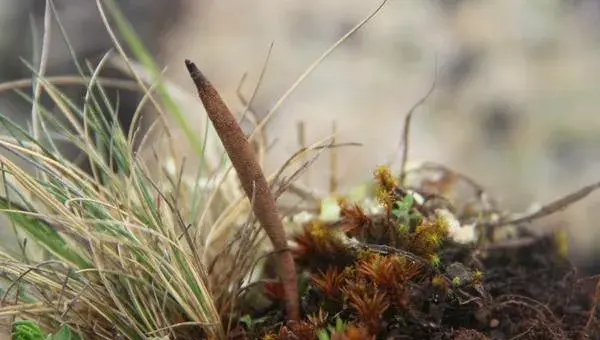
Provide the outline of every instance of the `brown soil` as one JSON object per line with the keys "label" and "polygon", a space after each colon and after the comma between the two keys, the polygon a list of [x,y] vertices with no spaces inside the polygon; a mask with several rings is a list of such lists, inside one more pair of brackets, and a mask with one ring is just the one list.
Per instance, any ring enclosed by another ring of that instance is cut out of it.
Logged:
{"label": "brown soil", "polygon": [[[599,311],[596,306],[595,289],[596,280],[578,277],[576,269],[556,252],[557,247],[552,238],[545,237],[525,246],[489,251],[476,257],[483,265],[485,277],[481,286],[473,289],[482,289],[490,295],[488,299],[478,298],[472,301],[465,301],[450,294],[445,294],[428,285],[424,284],[413,292],[411,299],[411,310],[407,312],[387,310],[381,317],[380,324],[381,330],[376,335],[377,339],[594,339],[600,339]],[[282,318],[281,305],[274,303],[270,308],[252,311],[252,318],[264,320],[255,330],[240,325],[241,338],[260,338],[271,332],[278,333],[280,339],[315,339],[313,332],[307,338],[300,335],[281,335]],[[318,288],[311,284],[302,297],[304,313],[318,313],[320,306],[326,305],[326,299]],[[444,257],[455,261],[468,259],[472,254],[471,250],[454,244],[445,251]],[[361,323],[351,306],[338,305],[330,310],[329,316],[337,315]],[[294,334],[295,325],[287,325],[290,334]]]}

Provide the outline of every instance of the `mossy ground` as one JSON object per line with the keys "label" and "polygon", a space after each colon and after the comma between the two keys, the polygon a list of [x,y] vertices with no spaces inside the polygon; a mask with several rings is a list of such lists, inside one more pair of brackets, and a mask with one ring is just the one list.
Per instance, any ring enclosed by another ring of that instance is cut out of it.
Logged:
{"label": "mossy ground", "polygon": [[376,214],[368,214],[358,205],[340,199],[341,220],[330,223],[314,220],[305,225],[303,232],[296,236],[294,250],[300,276],[302,319],[296,322],[284,322],[281,285],[275,280],[265,279],[248,289],[239,302],[239,313],[234,319],[232,337],[236,339],[549,339],[594,339],[600,337],[599,311],[596,305],[598,294],[597,279],[582,277],[564,255],[563,240],[552,235],[536,237],[516,231],[516,237],[506,242],[475,242],[467,244],[455,242],[451,236],[452,221],[445,219],[439,208],[430,204],[432,196],[425,192],[413,192],[415,196],[430,197],[419,202],[384,170],[376,173],[377,195],[382,211]]}

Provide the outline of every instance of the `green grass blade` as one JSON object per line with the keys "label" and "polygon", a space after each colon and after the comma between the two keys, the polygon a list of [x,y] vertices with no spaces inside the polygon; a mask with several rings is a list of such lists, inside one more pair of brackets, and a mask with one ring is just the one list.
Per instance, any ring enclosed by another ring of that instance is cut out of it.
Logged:
{"label": "green grass blade", "polygon": [[57,257],[80,269],[86,269],[93,268],[93,264],[77,252],[69,244],[53,227],[41,219],[30,216],[26,214],[28,211],[3,197],[0,197],[0,209],[4,211],[13,221],[25,231],[37,242]]}
{"label": "green grass blade", "polygon": [[[133,28],[112,0],[106,0],[105,3],[115,22],[117,28],[124,38],[131,50],[133,54],[145,68],[149,71],[153,78],[158,79],[160,72],[158,67],[153,58]],[[164,85],[159,82],[157,88],[157,92],[169,113],[170,112],[185,134],[187,138],[197,154],[202,158],[203,152],[203,142],[198,138],[198,134],[193,130],[182,113],[180,108],[169,94]]]}

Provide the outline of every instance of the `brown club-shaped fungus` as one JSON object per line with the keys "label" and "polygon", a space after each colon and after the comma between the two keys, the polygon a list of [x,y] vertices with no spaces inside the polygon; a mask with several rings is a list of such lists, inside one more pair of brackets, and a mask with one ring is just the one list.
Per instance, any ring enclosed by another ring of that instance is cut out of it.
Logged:
{"label": "brown club-shaped fungus", "polygon": [[299,320],[298,290],[294,259],[292,253],[288,248],[286,234],[276,206],[276,202],[251,146],[236,120],[214,87],[206,78],[193,62],[186,59],[185,63],[191,77],[197,89],[198,94],[215,129],[239,177],[248,199],[252,199],[252,205],[253,211],[259,222],[275,248],[279,263],[279,273],[284,289],[287,317],[293,320]]}

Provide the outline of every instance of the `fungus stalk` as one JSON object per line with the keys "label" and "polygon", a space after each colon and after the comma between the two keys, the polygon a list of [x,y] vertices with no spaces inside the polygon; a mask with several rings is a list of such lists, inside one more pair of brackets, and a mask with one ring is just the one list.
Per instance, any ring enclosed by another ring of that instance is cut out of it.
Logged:
{"label": "fungus stalk", "polygon": [[241,128],[214,87],[192,61],[186,60],[185,63],[189,73],[197,89],[198,94],[217,133],[239,177],[245,192],[249,200],[253,198],[252,209],[259,222],[275,248],[279,263],[279,275],[284,288],[287,317],[292,320],[299,320],[299,310],[297,280],[293,256],[287,245],[287,237],[276,206],[276,202],[252,148]]}

